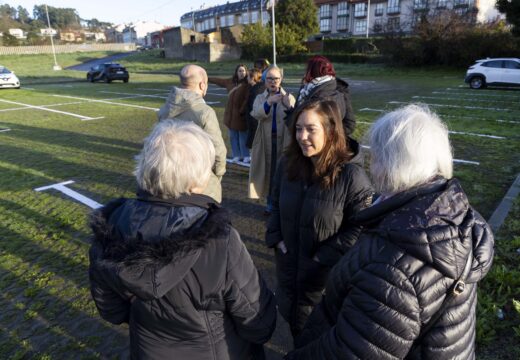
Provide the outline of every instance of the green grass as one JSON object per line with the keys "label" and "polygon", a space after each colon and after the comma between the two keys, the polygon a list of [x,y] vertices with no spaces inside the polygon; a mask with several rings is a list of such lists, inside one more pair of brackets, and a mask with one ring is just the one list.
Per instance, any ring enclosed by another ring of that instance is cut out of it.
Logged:
{"label": "green grass", "polygon": [[[68,180],[76,181],[69,187],[101,203],[120,196],[134,196],[133,159],[156,120],[154,111],[95,102],[78,101],[67,97],[102,99],[124,97],[102,91],[138,94],[165,94],[160,91],[146,91],[141,89],[167,89],[178,82],[175,75],[184,64],[161,58],[154,52],[143,52],[119,61],[131,72],[130,83],[91,84],[84,81],[85,72],[67,71],[53,72],[53,55],[0,57],[0,63],[16,71],[22,82],[22,90],[0,90],[0,129],[11,128],[10,132],[0,132],[0,305],[0,357],[8,359],[24,358],[53,359],[117,357],[127,345],[124,327],[111,327],[98,316],[88,290],[88,208],[55,191],[35,192],[34,188]],[[520,91],[489,90],[472,92],[461,87],[464,70],[434,68],[413,70],[375,65],[336,64],[337,74],[351,82],[352,101],[358,122],[354,137],[363,140],[370,125],[381,113],[360,110],[367,108],[391,110],[397,106],[388,101],[412,102],[414,96],[433,96],[432,92],[453,88],[465,95],[443,100],[422,100],[430,103],[472,106],[473,102],[461,99],[484,98],[486,107],[506,106],[514,111],[500,112],[489,110],[440,107],[436,108],[452,130],[507,137],[500,140],[452,134],[451,138],[456,158],[481,162],[480,166],[455,164],[455,176],[460,178],[473,206],[488,219],[520,170],[520,123],[500,123],[496,120],[520,121]],[[508,358],[519,338],[512,327],[518,328],[518,317],[511,307],[512,299],[520,300],[517,283],[518,255],[514,255],[520,233],[520,209],[517,201],[514,214],[509,217],[497,239],[497,257],[495,266],[482,285],[479,309],[479,353],[490,359]],[[32,109],[5,111],[19,106],[1,100],[35,105],[72,103],[51,108],[102,120],[84,121],[67,115]],[[287,84],[295,92],[304,68],[301,64],[279,64],[284,67]],[[149,97],[110,100],[122,104],[159,108],[165,100]],[[237,62],[203,64],[211,75],[230,77]],[[273,267],[261,257],[266,251],[260,238],[246,241],[256,260],[269,271]],[[65,67],[106,53],[57,55],[59,64]],[[221,101],[214,108],[222,119],[226,98],[209,95],[207,101]],[[494,314],[500,305],[511,318],[496,326]],[[240,182],[230,181],[237,173],[230,170],[225,181],[224,194]],[[222,125],[223,135],[227,142],[227,132]],[[500,103],[509,98],[512,103]]]}

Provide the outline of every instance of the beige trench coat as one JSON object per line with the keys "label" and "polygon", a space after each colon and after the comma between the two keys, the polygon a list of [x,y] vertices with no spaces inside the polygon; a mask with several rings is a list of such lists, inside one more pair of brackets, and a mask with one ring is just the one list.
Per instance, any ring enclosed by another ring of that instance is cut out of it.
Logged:
{"label": "beige trench coat", "polygon": [[[266,90],[255,98],[251,115],[258,120],[258,127],[253,141],[251,153],[251,161],[249,177],[249,186],[248,197],[254,199],[267,197],[269,190],[271,159],[271,139],[273,110],[272,106],[268,114],[265,113],[264,104],[270,94]],[[277,134],[277,162],[290,141],[290,136],[289,131],[284,122],[286,107],[279,103],[276,110]],[[295,103],[295,98],[289,93],[289,101],[292,107]],[[284,96],[287,93],[282,87],[281,92]]]}

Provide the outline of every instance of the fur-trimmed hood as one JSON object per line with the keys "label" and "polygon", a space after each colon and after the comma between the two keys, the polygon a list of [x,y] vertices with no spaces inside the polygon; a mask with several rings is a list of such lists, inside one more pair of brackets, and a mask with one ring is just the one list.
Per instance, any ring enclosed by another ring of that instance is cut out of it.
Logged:
{"label": "fur-trimmed hood", "polygon": [[119,199],[92,213],[90,225],[95,235],[90,252],[91,262],[91,271],[95,271],[115,287],[124,289],[144,300],[161,297],[184,278],[190,270],[209,241],[218,237],[226,236],[229,232],[229,217],[226,211],[219,208],[211,198],[203,195],[184,196],[174,200],[164,200],[154,198],[142,192],[138,199]]}

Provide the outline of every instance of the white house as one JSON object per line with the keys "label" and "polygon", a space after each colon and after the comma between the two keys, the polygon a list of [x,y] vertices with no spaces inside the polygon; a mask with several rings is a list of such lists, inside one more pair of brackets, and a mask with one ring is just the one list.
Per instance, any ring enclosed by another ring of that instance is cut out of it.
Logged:
{"label": "white house", "polygon": [[8,30],[9,34],[17,38],[18,39],[26,39],[26,36],[23,30],[21,29],[16,28],[12,28]]}
{"label": "white house", "polygon": [[136,43],[141,45],[145,45],[145,38],[147,34],[164,29],[166,27],[158,22],[154,21],[139,21],[139,22],[127,26],[122,32],[123,38],[123,43]]}

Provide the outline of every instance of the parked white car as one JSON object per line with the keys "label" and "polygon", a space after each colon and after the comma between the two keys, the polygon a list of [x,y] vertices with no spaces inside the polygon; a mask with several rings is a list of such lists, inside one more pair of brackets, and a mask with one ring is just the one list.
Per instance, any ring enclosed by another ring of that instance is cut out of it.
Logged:
{"label": "parked white car", "polygon": [[12,72],[6,68],[0,65],[0,88],[20,88],[20,82],[17,76]]}
{"label": "parked white car", "polygon": [[516,58],[489,58],[487,59],[477,60],[475,64],[469,67],[466,74],[465,81],[472,89],[480,89],[486,87],[487,85],[504,86],[520,86],[520,59]]}

